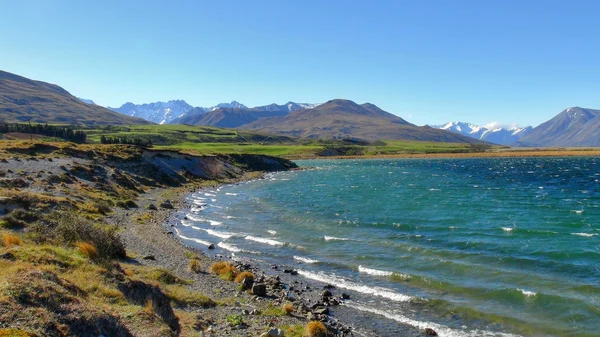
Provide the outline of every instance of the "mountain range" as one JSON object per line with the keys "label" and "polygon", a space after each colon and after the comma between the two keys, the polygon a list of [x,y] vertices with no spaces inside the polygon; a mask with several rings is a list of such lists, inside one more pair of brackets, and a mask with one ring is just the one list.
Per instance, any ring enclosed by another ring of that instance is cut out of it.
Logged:
{"label": "mountain range", "polygon": [[370,103],[365,103],[361,105],[349,100],[335,99],[309,109],[299,109],[284,116],[263,118],[257,120],[249,124],[243,125],[239,128],[269,133],[308,138],[361,139],[369,141],[387,139],[393,140],[397,139],[465,143],[474,143],[479,142],[472,138],[438,129],[431,128],[427,126],[421,127],[414,125],[395,115],[385,111]]}
{"label": "mountain range", "polygon": [[195,108],[181,117],[171,121],[174,124],[200,125],[221,127],[228,128],[236,128],[253,122],[259,119],[269,117],[284,116],[292,112],[303,109],[311,109],[318,105],[313,104],[288,102],[283,105],[272,104],[264,106],[260,106],[252,108],[226,108],[218,107],[207,112],[202,110],[202,108]]}
{"label": "mountain range", "polygon": [[450,122],[443,125],[431,126],[433,127],[461,134],[470,137],[495,144],[506,145],[511,145],[516,143],[519,139],[528,134],[534,129],[531,126],[523,127],[516,127],[506,128],[502,127],[498,128],[489,128],[482,126],[478,126],[470,123],[460,122]]}
{"label": "mountain range", "polygon": [[563,147],[600,146],[600,110],[596,110],[578,107],[572,107],[564,110],[548,121],[536,127],[527,135],[523,137],[517,142],[516,146],[541,147],[554,147],[558,146]]}
{"label": "mountain range", "polygon": [[5,122],[21,122],[28,121],[40,123],[48,123],[82,125],[111,125],[134,124],[150,124],[144,119],[126,116],[96,105],[86,104],[58,85],[33,80],[0,70],[0,119]]}
{"label": "mountain range", "polygon": [[566,109],[551,119],[535,128],[487,128],[466,123],[453,122],[433,128],[428,126],[419,127],[370,103],[358,104],[349,100],[335,99],[319,105],[289,102],[283,105],[273,104],[250,108],[238,102],[222,103],[212,107],[193,107],[182,100],[137,105],[132,103],[126,103],[113,111],[97,105],[91,100],[77,98],[58,85],[33,80],[0,70],[0,122],[31,122],[79,125],[112,125],[160,123],[178,123],[247,129],[270,133],[299,137],[376,140],[397,139],[445,142],[473,143],[483,141],[517,146],[562,147],[600,146],[600,110],[575,107]]}

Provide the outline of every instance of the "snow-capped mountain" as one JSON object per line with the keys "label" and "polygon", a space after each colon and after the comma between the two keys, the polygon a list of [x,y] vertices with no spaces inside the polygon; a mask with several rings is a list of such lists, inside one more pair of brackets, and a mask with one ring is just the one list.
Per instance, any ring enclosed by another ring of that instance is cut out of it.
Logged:
{"label": "snow-capped mountain", "polygon": [[496,144],[505,145],[510,145],[515,143],[522,137],[531,132],[533,128],[531,126],[523,127],[512,127],[508,128],[502,127],[492,127],[490,128],[463,122],[450,122],[443,125],[438,125],[433,127],[461,134],[466,136]]}
{"label": "snow-capped mountain", "polygon": [[302,109],[312,109],[320,104],[297,103],[291,101],[281,105],[275,104],[275,103],[268,105],[255,107],[254,109],[264,111],[268,111],[273,112],[278,111],[282,112],[286,111],[289,112],[293,112]]}
{"label": "snow-capped mountain", "polygon": [[[129,102],[117,108],[108,107],[110,110],[131,116],[139,117],[158,124],[170,123],[177,119],[190,115],[197,115],[202,114],[220,109],[233,109],[259,111],[278,112],[284,112],[289,113],[297,110],[316,107],[318,104],[299,103],[291,102],[281,105],[273,104],[249,108],[245,105],[236,101],[228,103],[221,103],[211,107],[193,107],[183,100],[173,100],[166,102],[158,102],[142,104],[136,104]],[[81,100],[88,103],[89,100]]]}
{"label": "snow-capped mountain", "polygon": [[571,107],[564,110],[553,118],[539,125],[531,133],[519,140],[519,146],[542,146],[546,147],[555,146],[565,147],[600,146],[600,110],[577,107]]}
{"label": "snow-capped mountain", "polygon": [[96,105],[96,104],[93,100],[81,98],[79,97],[77,97],[79,100],[87,104]]}
{"label": "snow-capped mountain", "polygon": [[231,103],[221,103],[213,107],[207,108],[206,107],[207,111],[211,111],[215,110],[219,108],[225,108],[244,109],[244,110],[249,108],[248,107],[236,101],[232,101]]}
{"label": "snow-capped mountain", "polygon": [[158,124],[162,124],[167,123],[183,115],[194,108],[183,100],[173,100],[166,102],[157,102],[138,105],[130,102],[124,104],[118,108],[108,108],[116,112],[131,116],[139,117]]}

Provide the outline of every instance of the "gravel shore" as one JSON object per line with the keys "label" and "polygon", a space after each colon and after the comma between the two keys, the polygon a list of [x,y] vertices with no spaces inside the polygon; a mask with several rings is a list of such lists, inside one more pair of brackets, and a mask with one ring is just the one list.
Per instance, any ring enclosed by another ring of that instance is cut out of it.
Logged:
{"label": "gravel shore", "polygon": [[[268,271],[260,269],[250,261],[235,261],[239,268],[251,271],[256,275],[257,279],[269,284],[278,278],[280,283],[273,287],[269,286],[267,296],[258,297],[239,290],[239,284],[225,281],[208,272],[211,264],[218,260],[231,260],[226,256],[208,256],[204,253],[185,246],[173,233],[170,227],[178,225],[177,212],[189,207],[185,201],[185,196],[196,189],[184,188],[156,189],[143,193],[136,202],[139,207],[133,210],[120,210],[107,218],[108,222],[118,225],[122,230],[121,237],[131,258],[127,263],[138,264],[165,268],[182,278],[192,281],[188,289],[201,292],[217,301],[228,304],[206,309],[195,309],[207,325],[201,336],[259,336],[271,327],[280,328],[287,326],[305,325],[311,319],[321,320],[326,323],[332,335],[345,336],[362,336],[352,332],[351,328],[326,314],[328,306],[335,306],[340,302],[336,297],[342,297],[333,290],[331,298],[322,298],[323,293],[327,290],[315,285],[310,285],[292,273],[284,273],[284,266]],[[263,315],[263,311],[275,308],[280,308],[286,303],[292,303],[295,311],[290,315]],[[240,327],[233,327],[225,320],[232,315],[244,315],[244,325]],[[191,256],[197,257],[201,264],[201,273],[196,273],[189,270],[189,260]],[[166,208],[159,205],[168,199],[173,208]],[[148,210],[151,204],[157,206],[155,210]]]}

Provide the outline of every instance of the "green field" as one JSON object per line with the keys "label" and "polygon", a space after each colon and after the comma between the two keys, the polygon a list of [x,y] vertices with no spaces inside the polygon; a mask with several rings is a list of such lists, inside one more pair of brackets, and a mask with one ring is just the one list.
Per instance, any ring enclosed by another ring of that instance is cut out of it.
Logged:
{"label": "green field", "polygon": [[191,153],[202,154],[262,154],[292,158],[304,158],[324,156],[348,156],[447,153],[458,153],[481,152],[489,148],[469,144],[411,141],[396,140],[371,142],[352,140],[334,140],[302,139],[277,135],[271,135],[243,130],[229,129],[201,126],[171,125],[137,125],[133,126],[104,126],[89,128],[76,128],[85,132],[87,136],[87,142],[92,144],[101,143],[101,136],[128,140],[139,139],[151,142],[153,148],[162,149],[180,150]]}

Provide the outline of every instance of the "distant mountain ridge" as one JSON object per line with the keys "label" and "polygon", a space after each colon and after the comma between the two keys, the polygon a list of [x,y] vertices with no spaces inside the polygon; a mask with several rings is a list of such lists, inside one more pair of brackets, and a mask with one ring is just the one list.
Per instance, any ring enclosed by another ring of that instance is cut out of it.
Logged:
{"label": "distant mountain ridge", "polygon": [[308,138],[360,139],[372,141],[377,140],[392,140],[396,139],[441,142],[472,143],[480,143],[475,139],[454,133],[426,126],[420,127],[414,125],[395,115],[385,111],[370,103],[365,103],[361,105],[349,100],[339,99],[334,99],[310,109],[299,109],[284,116],[263,118],[241,126],[239,128],[284,135]]}
{"label": "distant mountain ridge", "polygon": [[146,120],[122,115],[100,106],[85,103],[58,85],[33,80],[0,70],[0,118],[5,122],[19,122],[30,121],[38,123],[47,123],[81,125],[114,125],[137,124],[151,124]]}
{"label": "distant mountain ridge", "polygon": [[524,127],[516,127],[506,128],[502,127],[498,128],[487,128],[483,126],[474,125],[474,124],[456,121],[458,122],[450,122],[443,125],[436,125],[432,127],[436,128],[446,130],[491,143],[503,145],[511,145],[517,142],[522,137],[529,133],[534,129],[530,126]]}
{"label": "distant mountain ridge", "polygon": [[181,117],[171,121],[172,124],[179,124],[196,125],[211,126],[229,128],[234,128],[251,123],[259,119],[263,118],[279,116],[284,116],[292,112],[302,109],[311,109],[319,105],[315,104],[289,102],[282,105],[273,104],[251,108],[219,108],[213,109],[207,112],[202,108],[195,108]]}
{"label": "distant mountain ridge", "polygon": [[579,147],[588,146],[592,147],[600,146],[600,110],[589,109],[578,107],[570,107],[561,112],[553,118],[535,128],[527,135],[521,138],[517,144],[519,146],[538,147]]}
{"label": "distant mountain ridge", "polygon": [[117,108],[108,107],[108,109],[126,115],[142,118],[157,124],[164,124],[183,115],[194,108],[183,100],[172,100],[167,102],[158,102],[142,104],[136,104],[128,102]]}
{"label": "distant mountain ridge", "polygon": [[[107,107],[113,111],[118,112],[125,115],[139,117],[158,124],[182,124],[205,125],[218,126],[219,121],[226,119],[230,122],[220,122],[220,124],[233,125],[241,125],[241,121],[255,120],[261,115],[269,116],[269,112],[290,112],[305,108],[312,108],[318,104],[313,104],[289,102],[283,105],[272,104],[268,105],[249,108],[245,105],[236,101],[228,103],[221,103],[211,107],[193,107],[183,100],[173,100],[166,102],[159,101],[154,103],[136,104],[128,102],[117,108]],[[240,120],[236,122],[232,116],[218,118],[210,116],[202,119],[198,115],[215,111],[219,114],[226,114],[230,115],[236,109],[242,111],[250,111],[249,116],[245,116],[244,113],[238,113]],[[265,113],[256,115],[261,111]],[[203,123],[212,123],[210,124],[201,124]],[[273,115],[281,115],[279,114],[270,114]]]}

